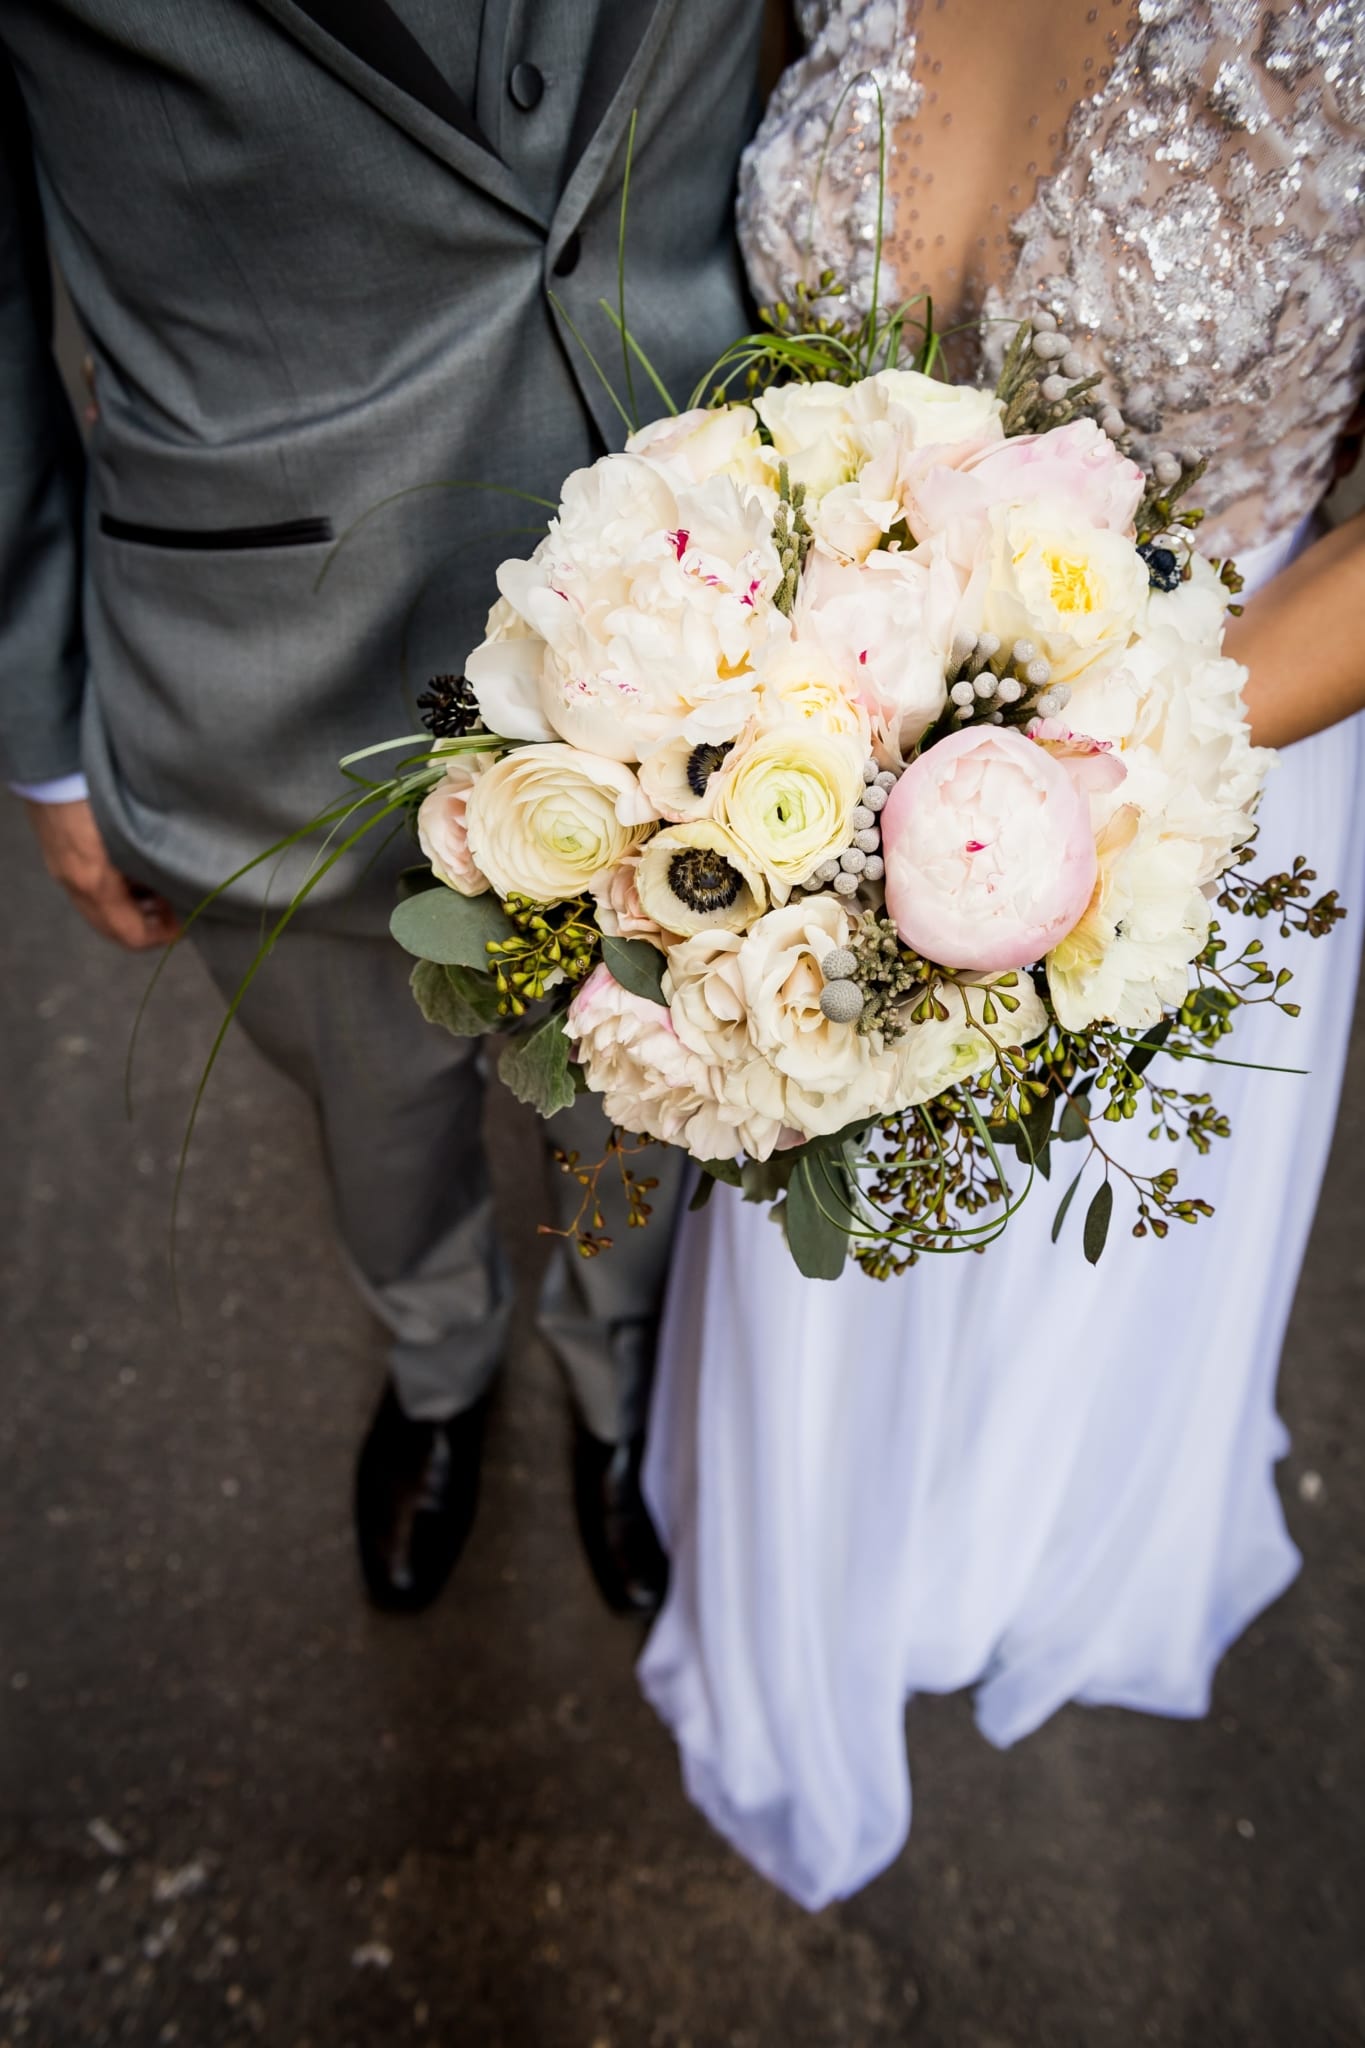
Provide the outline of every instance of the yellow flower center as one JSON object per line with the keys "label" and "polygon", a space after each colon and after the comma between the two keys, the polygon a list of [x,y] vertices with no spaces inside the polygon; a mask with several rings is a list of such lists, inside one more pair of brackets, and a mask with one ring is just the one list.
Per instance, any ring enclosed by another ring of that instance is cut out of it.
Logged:
{"label": "yellow flower center", "polygon": [[1097,598],[1091,582],[1089,565],[1086,561],[1068,557],[1059,553],[1050,553],[1045,558],[1050,577],[1050,597],[1055,608],[1059,614],[1088,614],[1096,609]]}

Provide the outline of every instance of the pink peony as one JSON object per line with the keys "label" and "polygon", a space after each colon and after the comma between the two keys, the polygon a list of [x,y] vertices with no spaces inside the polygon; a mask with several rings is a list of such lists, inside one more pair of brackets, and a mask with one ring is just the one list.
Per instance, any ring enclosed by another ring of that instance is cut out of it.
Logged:
{"label": "pink peony", "polygon": [[935,533],[952,533],[970,540],[981,533],[993,505],[1031,502],[1044,497],[1062,497],[1075,517],[1101,530],[1129,533],[1146,482],[1140,469],[1116,448],[1093,420],[1080,419],[1041,434],[1018,436],[989,447],[957,468],[938,466],[915,477],[906,494],[910,530],[921,540]]}
{"label": "pink peony", "polygon": [[1045,749],[1010,728],[987,727],[955,733],[917,757],[894,786],[881,817],[887,909],[905,943],[924,957],[946,968],[993,974],[1039,960],[1077,924],[1090,902],[1098,868],[1087,799],[1068,770]]}

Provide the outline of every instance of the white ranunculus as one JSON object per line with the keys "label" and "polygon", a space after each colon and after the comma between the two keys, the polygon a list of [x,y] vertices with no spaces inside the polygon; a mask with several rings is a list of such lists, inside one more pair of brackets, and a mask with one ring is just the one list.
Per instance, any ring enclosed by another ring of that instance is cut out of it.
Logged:
{"label": "white ranunculus", "polygon": [[955,637],[961,628],[964,584],[944,552],[931,545],[908,553],[879,551],[860,564],[844,564],[820,553],[811,558],[804,573],[795,618],[798,647],[810,636],[850,680],[870,718],[872,742],[886,765],[898,766],[944,708],[947,696],[945,674]]}
{"label": "white ranunculus", "polygon": [[717,814],[765,877],[773,900],[780,903],[823,862],[850,845],[851,815],[862,794],[866,745],[846,735],[827,735],[800,721],[763,731],[724,776]]}
{"label": "white ranunculus", "polygon": [[[550,533],[529,561],[506,561],[498,572],[501,593],[546,645],[538,683],[540,716],[561,738],[600,755],[633,762],[673,737],[720,741],[734,737],[753,712],[752,673],[771,639],[788,637],[789,623],[771,602],[780,580],[769,508],[724,476],[686,487],[640,456],[611,455],[569,477]],[[494,725],[505,700],[524,690],[525,659],[506,638],[480,649],[469,672],[488,723]]]}
{"label": "white ranunculus", "polygon": [[1098,838],[1098,877],[1089,910],[1047,958],[1048,985],[1058,1019],[1067,1030],[1079,1031],[1102,1019],[1129,1030],[1146,1030],[1184,999],[1189,983],[1189,967],[1207,942],[1210,909],[1199,885],[1200,850],[1196,842],[1163,837],[1157,824],[1144,821],[1136,807],[1124,805],[1110,820]]}
{"label": "white ranunculus", "polygon": [[644,457],[682,485],[697,485],[719,475],[767,494],[766,502],[775,510],[775,466],[759,435],[757,415],[748,404],[737,403],[714,407],[700,407],[652,423],[633,434],[626,443],[626,453]]}
{"label": "white ranunculus", "polygon": [[1104,657],[1123,652],[1145,610],[1149,581],[1147,569],[1128,535],[1093,526],[1075,514],[1063,497],[1048,497],[993,506],[988,520],[989,582],[983,605],[982,625],[1006,642],[1023,636],[1033,641],[1052,665],[1055,680],[1070,680]]}
{"label": "white ranunculus", "polygon": [[984,446],[1003,439],[1003,405],[993,392],[954,384],[908,369],[889,369],[876,374],[866,382],[876,394],[886,420],[905,434],[912,449],[972,442]]}
{"label": "white ranunculus", "polygon": [[649,815],[634,777],[624,765],[560,744],[522,747],[506,755],[474,784],[466,807],[468,852],[501,898],[515,893],[540,902],[559,901],[586,891],[598,877],[615,866],[642,835],[642,816]]}

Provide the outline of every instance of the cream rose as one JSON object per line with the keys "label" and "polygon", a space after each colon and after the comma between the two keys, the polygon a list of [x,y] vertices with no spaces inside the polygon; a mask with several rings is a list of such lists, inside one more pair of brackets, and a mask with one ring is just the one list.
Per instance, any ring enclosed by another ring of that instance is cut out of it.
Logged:
{"label": "cream rose", "polygon": [[763,876],[734,836],[713,820],[702,819],[664,829],[644,845],[636,872],[636,886],[641,909],[667,933],[683,936],[706,930],[742,931],[766,909],[767,893]]}
{"label": "cream rose", "polygon": [[[937,997],[949,1014],[946,1021],[932,1017],[909,1027],[893,1048],[894,1068],[889,1108],[905,1109],[930,1100],[968,1076],[983,1071],[995,1060],[995,1050],[1028,1045],[1047,1029],[1047,1013],[1027,974],[1018,974],[1012,987],[996,996],[996,1021],[987,1026],[982,1018],[990,984],[940,984]],[[1007,994],[1018,1004],[1012,1012],[1004,1008],[1000,997]]]}
{"label": "cream rose", "polygon": [[540,902],[558,901],[585,892],[599,875],[615,866],[641,837],[650,811],[630,770],[617,761],[603,759],[562,744],[518,748],[499,761],[472,786],[466,806],[466,834],[470,856],[500,896],[518,894]]}
{"label": "cream rose", "polygon": [[738,960],[750,1040],[784,1079],[784,1121],[807,1136],[827,1135],[862,1117],[880,1114],[889,1106],[896,1062],[877,1034],[862,1034],[855,1023],[836,1023],[825,1016],[819,1004],[824,983],[820,963],[830,951],[847,947],[855,922],[833,896],[817,895],[798,900],[761,918],[748,934]]}
{"label": "cream rose", "polygon": [[626,453],[644,457],[684,484],[698,484],[717,476],[726,476],[739,485],[765,490],[774,504],[775,466],[759,435],[757,415],[748,404],[733,404],[717,407],[701,407],[654,422],[633,434],[626,443]]}
{"label": "cream rose", "polygon": [[607,936],[641,938],[663,949],[663,940],[658,923],[643,909],[638,892],[638,866],[646,842],[640,841],[630,848],[617,865],[594,879],[590,889],[595,899],[598,928]]}
{"label": "cream rose", "polygon": [[821,734],[800,723],[776,728],[760,736],[725,778],[716,813],[765,876],[774,901],[780,903],[822,863],[840,852],[851,841],[850,815],[862,796],[866,745],[847,737]]}
{"label": "cream rose", "polygon": [[1003,441],[1003,405],[993,392],[952,384],[914,370],[892,369],[877,373],[867,382],[883,406],[888,421],[902,430],[914,449],[972,442],[984,446]]}
{"label": "cream rose", "polygon": [[469,795],[476,781],[494,764],[489,753],[467,753],[450,759],[441,781],[434,785],[422,802],[417,815],[417,831],[420,848],[438,879],[464,896],[475,896],[486,892],[490,886],[488,878],[478,868],[467,844],[467,810]]}
{"label": "cream rose", "polygon": [[677,1034],[668,1009],[631,994],[618,985],[605,967],[598,967],[578,992],[566,1015],[566,1027],[591,1088],[602,1095],[604,1115],[621,1128],[683,1147],[698,1159],[733,1158],[742,1153],[757,1159],[767,1158],[782,1133],[782,1124],[726,1090],[727,1075],[688,1047]]}

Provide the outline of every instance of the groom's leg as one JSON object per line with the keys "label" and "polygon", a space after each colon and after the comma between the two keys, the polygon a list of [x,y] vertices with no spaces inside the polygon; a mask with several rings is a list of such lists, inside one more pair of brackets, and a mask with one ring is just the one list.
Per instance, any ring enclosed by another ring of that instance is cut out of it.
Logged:
{"label": "groom's leg", "polygon": [[[645,1615],[657,1610],[666,1586],[667,1566],[648,1516],[640,1484],[643,1433],[683,1166],[680,1154],[663,1146],[646,1146],[627,1161],[639,1176],[659,1180],[647,1197],[653,1212],[646,1227],[631,1229],[618,1166],[610,1160],[598,1183],[604,1230],[613,1247],[587,1260],[562,1238],[546,1273],[539,1318],[541,1330],[564,1370],[578,1414],[574,1461],[576,1509],[585,1550],[602,1594],[612,1607]],[[601,1158],[610,1132],[596,1098],[585,1095],[549,1123],[550,1141],[588,1165]],[[571,1231],[583,1190],[570,1176],[558,1174],[559,1228]]]}
{"label": "groom's leg", "polygon": [[[293,930],[285,934],[257,976],[238,1016],[265,1057],[304,1088],[316,1107],[346,1261],[364,1298],[393,1335],[390,1368],[402,1411],[414,1421],[441,1421],[472,1407],[487,1389],[502,1357],[509,1315],[508,1287],[497,1239],[482,1134],[483,1087],[477,1042],[456,1040],[423,1020],[408,987],[411,964],[391,940]],[[259,940],[256,928],[203,919],[191,933],[223,996],[231,996],[249,966]]]}
{"label": "groom's leg", "polygon": [[[620,1444],[636,1436],[644,1425],[684,1163],[676,1148],[646,1144],[625,1161],[637,1176],[660,1182],[646,1197],[653,1212],[646,1226],[631,1228],[619,1168],[610,1160],[597,1185],[610,1248],[591,1258],[583,1258],[569,1239],[558,1239],[542,1285],[538,1326],[563,1370],[580,1420],[591,1435],[605,1443]],[[590,1166],[602,1157],[611,1131],[597,1097],[585,1094],[546,1125],[550,1143]],[[584,1191],[572,1177],[554,1168],[556,1222],[561,1230],[571,1230]]]}

